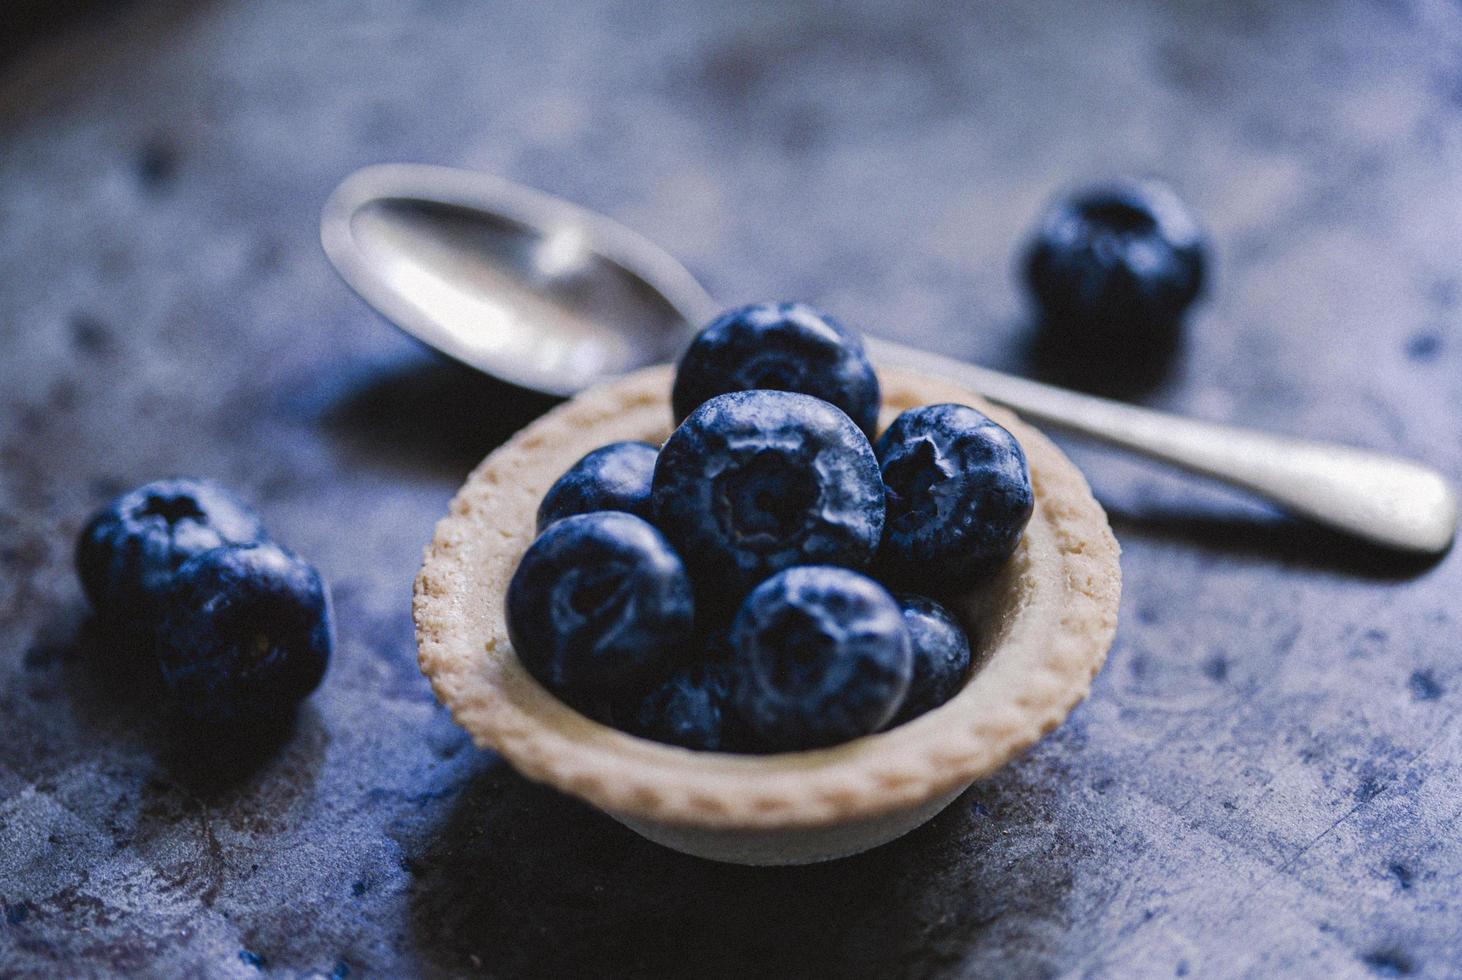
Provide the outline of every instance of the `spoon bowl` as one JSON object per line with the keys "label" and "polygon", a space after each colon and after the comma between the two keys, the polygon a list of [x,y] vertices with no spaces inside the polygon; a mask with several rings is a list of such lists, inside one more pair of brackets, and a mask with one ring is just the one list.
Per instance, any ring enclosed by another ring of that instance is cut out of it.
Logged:
{"label": "spoon bowl", "polygon": [[598,381],[676,357],[715,304],[678,264],[647,269],[642,256],[655,247],[620,227],[563,202],[510,183],[446,168],[386,165],[362,169],[343,183],[326,205],[321,237],[328,255],[353,287],[403,329],[443,352],[511,383],[559,396],[569,396]]}

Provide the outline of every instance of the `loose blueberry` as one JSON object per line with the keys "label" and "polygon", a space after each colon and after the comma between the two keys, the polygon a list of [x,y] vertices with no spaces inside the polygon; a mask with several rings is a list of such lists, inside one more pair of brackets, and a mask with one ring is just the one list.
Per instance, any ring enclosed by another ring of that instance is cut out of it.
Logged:
{"label": "loose blueberry", "polygon": [[713,396],[744,390],[769,389],[798,392],[820,398],[842,409],[872,439],[875,433],[880,400],[879,382],[858,337],[827,314],[803,303],[763,303],[731,310],[710,323],[699,333],[679,363],[671,400],[678,423]]}
{"label": "loose blueberry", "polygon": [[536,679],[570,703],[632,690],[666,666],[690,638],[694,611],[691,587],[684,565],[665,538],[646,521],[625,513],[606,511],[568,517],[550,525],[526,551],[507,590],[507,621],[510,637],[522,663]]}
{"label": "loose blueberry", "polygon": [[211,549],[188,560],[178,570],[165,597],[166,610],[159,635],[158,653],[163,681],[180,711],[199,720],[227,723],[271,719],[285,714],[318,686],[326,670],[333,646],[332,614],[327,588],[315,567],[273,542]]}
{"label": "loose blueberry", "polygon": [[933,600],[919,595],[901,594],[896,596],[909,632],[913,654],[913,668],[910,686],[903,703],[888,727],[900,725],[948,701],[962,688],[970,672],[972,657],[970,644],[965,631],[946,608]]}
{"label": "loose blueberry", "polygon": [[1169,188],[1154,182],[1124,182],[1087,189],[1059,202],[1042,220],[1024,260],[1027,283],[1047,323],[1053,327],[1120,337],[1160,337],[1174,332],[1183,314],[1203,289],[1207,251],[1200,226],[1183,203]]}
{"label": "loose blueberry", "polygon": [[912,656],[909,633],[898,604],[878,582],[852,570],[823,566],[800,566],[781,572],[761,584],[749,595],[732,624],[732,642],[738,661],[735,696],[737,709],[750,737],[761,747],[775,751],[807,749],[834,744],[877,731],[891,719],[900,706],[911,680]]}
{"label": "loose blueberry", "polygon": [[1033,511],[1034,497],[1025,455],[1013,435],[980,412],[964,405],[941,404],[912,409],[901,414],[881,437],[876,449],[887,491],[887,520],[878,562],[881,573],[901,586],[940,593],[971,585],[993,574],[1012,554]]}
{"label": "loose blueberry", "polygon": [[573,515],[601,511],[621,511],[649,520],[651,482],[658,451],[654,446],[644,442],[624,441],[606,445],[587,454],[566,471],[548,490],[537,511],[537,527],[539,532],[554,521]]}
{"label": "loose blueberry", "polygon": [[875,553],[884,522],[884,497],[875,457],[865,436],[842,411],[816,397],[790,392],[757,390],[719,395],[697,408],[673,433],[661,451],[654,475],[652,498],[656,522],[690,566],[703,601],[730,609],[760,580],[795,563],[864,567]]}
{"label": "loose blueberry", "polygon": [[632,711],[630,729],[646,738],[691,749],[710,751],[727,751],[734,743],[734,709],[730,702],[733,676],[731,668],[723,663],[698,662],[676,671],[639,701]]}
{"label": "loose blueberry", "polygon": [[93,515],[77,540],[75,561],[81,584],[92,606],[100,615],[150,624],[161,614],[160,601],[175,572],[190,558],[222,545],[255,543],[267,537],[259,516],[225,489],[207,480],[179,478],[156,481],[121,495]]}

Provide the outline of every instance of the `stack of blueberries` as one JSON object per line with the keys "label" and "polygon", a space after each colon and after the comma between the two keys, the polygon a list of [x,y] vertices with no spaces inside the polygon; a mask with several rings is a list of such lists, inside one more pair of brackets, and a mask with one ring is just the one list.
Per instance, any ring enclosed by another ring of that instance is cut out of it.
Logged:
{"label": "stack of blueberries", "polygon": [[[825,314],[803,304],[761,304],[727,312],[700,332],[679,364],[671,399],[678,426],[663,447],[623,441],[590,452],[551,486],[538,511],[538,531],[508,587],[509,634],[524,665],[544,686],[578,710],[631,733],[692,749],[741,752],[793,751],[827,746],[897,726],[945,702],[963,686],[972,666],[971,642],[943,603],[991,579],[1016,549],[1034,506],[1025,453],[1010,433],[970,406],[943,403],[906,411],[879,435],[880,386],[859,339]],[[1038,228],[1023,262],[1027,285],[1048,329],[1098,342],[1171,336],[1204,284],[1205,246],[1197,223],[1172,191],[1152,181],[1126,181],[1084,189],[1057,203]]]}
{"label": "stack of blueberries", "polygon": [[158,673],[171,704],[181,716],[212,724],[269,724],[284,718],[321,683],[332,651],[333,633],[329,594],[321,575],[310,563],[270,539],[258,514],[227,490],[208,480],[178,478],[155,481],[123,494],[95,513],[81,532],[75,553],[78,575],[104,633],[118,647],[136,650]]}
{"label": "stack of blueberries", "polygon": [[751,305],[725,313],[700,332],[679,364],[671,400],[679,425],[663,446],[621,441],[590,452],[551,486],[538,511],[539,536],[524,555],[508,587],[507,620],[512,640],[526,669],[568,704],[632,733],[693,749],[750,752],[789,751],[830,745],[898,725],[946,701],[964,684],[971,667],[971,644],[959,623],[940,601],[988,580],[1012,554],[1034,509],[1026,457],[1011,433],[968,405],[937,404],[906,411],[875,441],[880,385],[859,339],[829,316],[803,303]]}

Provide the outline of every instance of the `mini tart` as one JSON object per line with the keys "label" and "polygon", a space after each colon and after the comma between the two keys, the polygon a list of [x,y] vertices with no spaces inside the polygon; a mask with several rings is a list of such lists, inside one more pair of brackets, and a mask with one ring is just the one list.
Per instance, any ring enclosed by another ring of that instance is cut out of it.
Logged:
{"label": "mini tart", "polygon": [[927,820],[975,780],[994,771],[1060,723],[1088,691],[1115,632],[1120,585],[1117,542],[1081,474],[1041,433],[961,386],[886,366],[879,369],[883,390],[882,426],[908,407],[958,401],[982,410],[1013,432],[1028,456],[1037,504],[1020,546],[997,579],[950,605],[970,631],[979,661],[968,685],[948,703],[896,729],[818,750],[762,756],[697,752],[641,739],[590,720],[554,698],[526,672],[509,642],[504,613],[505,587],[533,536],[537,505],[555,479],[586,452],[615,440],[662,442],[671,432],[671,367],[661,366],[640,371],[585,392],[543,415],[486,458],[468,478],[438,526],[415,584],[414,610],[420,665],[438,697],[479,746],[494,749],[524,775],[582,798],[649,838],[698,856],[751,864],[803,863],[851,854],[892,839]]}

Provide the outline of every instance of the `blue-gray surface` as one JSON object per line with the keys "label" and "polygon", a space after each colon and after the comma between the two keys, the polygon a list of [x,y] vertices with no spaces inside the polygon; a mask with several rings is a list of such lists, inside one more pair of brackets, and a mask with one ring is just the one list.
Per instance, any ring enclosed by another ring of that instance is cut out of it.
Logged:
{"label": "blue-gray surface", "polygon": [[[862,325],[990,363],[1084,382],[1192,414],[1401,450],[1462,476],[1462,9],[1442,3],[745,4],[200,0],[110,5],[0,66],[0,976],[326,974],[1241,976],[1462,976],[1461,556],[1414,568],[1281,520],[1254,505],[1165,472],[1074,446],[1125,546],[1126,588],[1118,640],[1090,698],[1059,731],[904,841],[830,866],[765,871],[717,866],[665,852],[473,749],[435,702],[415,665],[407,596],[423,542],[467,468],[543,405],[435,360],[382,323],[332,276],[314,240],[318,207],[352,167],[395,158],[461,164],[529,181],[615,215],[673,249],[726,300],[807,297]],[[257,502],[277,535],[319,563],[335,584],[341,644],[328,680],[281,744],[245,747],[180,736],[159,719],[152,692],[88,631],[68,549],[85,511],[114,490],[174,471],[213,475]],[[1035,344],[1010,272],[1015,246],[1050,193],[1073,180],[1131,170],[1168,175],[1206,218],[1218,245],[1216,288],[1183,349],[1148,373]]]}

